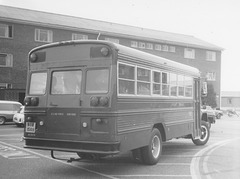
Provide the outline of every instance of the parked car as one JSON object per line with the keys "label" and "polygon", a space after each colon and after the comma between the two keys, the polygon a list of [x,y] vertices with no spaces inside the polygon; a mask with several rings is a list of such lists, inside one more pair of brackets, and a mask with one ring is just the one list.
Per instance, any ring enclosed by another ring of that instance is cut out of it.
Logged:
{"label": "parked car", "polygon": [[13,121],[13,117],[15,113],[17,113],[22,105],[21,103],[13,101],[10,101],[0,100],[0,125],[6,124],[4,123],[6,122],[11,122]]}
{"label": "parked car", "polygon": [[217,119],[220,119],[223,115],[223,111],[222,111],[219,109],[215,109],[215,114]]}
{"label": "parked car", "polygon": [[202,106],[201,109],[202,114],[203,113],[207,113],[207,119],[203,119],[207,122],[208,122],[209,126],[209,128],[211,128],[211,124],[214,124],[216,121],[216,115],[214,110],[210,110],[205,107],[207,106]]}
{"label": "parked car", "polygon": [[203,106],[203,109],[208,112],[210,113],[210,112],[215,114],[216,118],[218,119],[222,118],[220,117],[223,116],[223,111],[222,111],[219,109],[214,109],[210,106]]}
{"label": "parked car", "polygon": [[25,107],[23,105],[19,110],[13,117],[13,121],[18,127],[23,126],[24,126],[24,122],[25,120],[24,115],[24,111]]}

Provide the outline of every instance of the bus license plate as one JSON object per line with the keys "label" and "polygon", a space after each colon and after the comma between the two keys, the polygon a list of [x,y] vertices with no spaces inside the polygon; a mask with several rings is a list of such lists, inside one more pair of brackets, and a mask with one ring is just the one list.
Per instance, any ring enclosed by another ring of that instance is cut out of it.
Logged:
{"label": "bus license plate", "polygon": [[26,122],[26,132],[29,133],[35,133],[36,125],[36,123],[34,122]]}

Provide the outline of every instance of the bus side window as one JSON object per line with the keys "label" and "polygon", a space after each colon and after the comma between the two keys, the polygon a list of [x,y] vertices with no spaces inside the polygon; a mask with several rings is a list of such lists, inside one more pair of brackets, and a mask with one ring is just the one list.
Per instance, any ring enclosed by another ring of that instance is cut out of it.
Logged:
{"label": "bus side window", "polygon": [[119,64],[118,69],[119,87],[119,94],[129,94],[134,95],[135,93],[135,67],[133,66],[123,64]]}
{"label": "bus side window", "polygon": [[164,73],[163,71],[162,76],[162,95],[165,96],[169,96],[169,77],[168,73]]}

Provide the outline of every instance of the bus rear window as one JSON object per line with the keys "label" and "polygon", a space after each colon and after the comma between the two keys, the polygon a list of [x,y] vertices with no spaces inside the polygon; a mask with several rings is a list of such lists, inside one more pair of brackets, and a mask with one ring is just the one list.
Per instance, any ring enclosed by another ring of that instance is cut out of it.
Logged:
{"label": "bus rear window", "polygon": [[45,94],[46,89],[47,77],[47,73],[45,72],[41,72],[37,73],[32,73],[31,76],[30,85],[29,94],[32,95],[40,95]]}
{"label": "bus rear window", "polygon": [[88,70],[87,72],[86,89],[86,93],[106,93],[108,92],[109,80],[109,70],[107,69],[96,69],[92,70]]}
{"label": "bus rear window", "polygon": [[80,94],[81,92],[82,70],[75,70],[73,71],[56,71],[52,73],[51,93],[52,94]]}

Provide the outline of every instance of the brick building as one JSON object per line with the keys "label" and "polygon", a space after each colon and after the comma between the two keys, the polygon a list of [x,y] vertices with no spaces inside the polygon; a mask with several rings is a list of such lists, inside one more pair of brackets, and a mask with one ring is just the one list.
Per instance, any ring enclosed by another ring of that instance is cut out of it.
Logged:
{"label": "brick building", "polygon": [[[95,39],[112,41],[120,44],[134,48],[163,57],[198,68],[201,72],[202,77],[208,82],[212,84],[217,96],[220,96],[221,62],[221,56],[222,48],[199,39],[192,36],[166,32],[113,23],[57,14],[43,12],[0,5],[0,89],[0,99],[6,99],[16,100],[22,102],[26,85],[27,69],[27,56],[29,51],[34,47],[48,43],[59,41],[86,39]],[[219,107],[220,101],[220,97],[217,101]]]}

